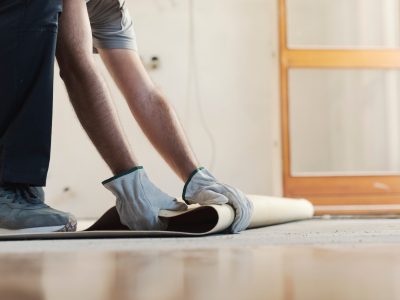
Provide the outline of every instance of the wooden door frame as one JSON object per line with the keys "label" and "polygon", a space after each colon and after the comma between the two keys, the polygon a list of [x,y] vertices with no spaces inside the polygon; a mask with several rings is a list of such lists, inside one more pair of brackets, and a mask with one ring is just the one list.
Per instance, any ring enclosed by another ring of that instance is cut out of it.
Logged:
{"label": "wooden door frame", "polygon": [[392,205],[400,205],[400,176],[347,176],[297,177],[291,175],[289,98],[288,91],[289,80],[288,75],[291,68],[337,68],[352,69],[356,68],[371,69],[400,69],[400,49],[370,50],[366,49],[356,50],[349,50],[289,49],[287,43],[287,33],[286,0],[277,0],[279,4],[279,41],[280,63],[280,84],[282,145],[283,165],[283,185],[284,195],[288,197],[304,197],[311,200],[316,205]]}

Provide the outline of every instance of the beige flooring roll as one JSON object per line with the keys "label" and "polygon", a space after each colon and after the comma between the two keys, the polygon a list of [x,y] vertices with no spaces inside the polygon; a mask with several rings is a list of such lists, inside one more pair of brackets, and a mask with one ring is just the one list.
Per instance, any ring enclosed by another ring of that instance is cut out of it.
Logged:
{"label": "beige flooring roll", "polygon": [[[228,205],[216,205],[202,206],[194,205],[189,207],[189,210],[185,212],[163,211],[160,212],[160,217],[168,219],[170,223],[167,231],[183,231],[195,233],[206,234],[220,232],[230,227],[234,219],[234,211],[232,207]],[[302,220],[311,218],[314,214],[314,207],[308,200],[302,199],[293,199],[278,197],[255,195],[248,195],[248,197],[253,204],[254,210],[249,228],[253,228],[274,225],[294,221]]]}
{"label": "beige flooring roll", "polygon": [[254,208],[254,212],[251,221],[250,228],[266,226],[288,222],[312,218],[314,214],[314,208],[310,201],[303,199],[292,199],[276,197],[252,195],[248,195],[249,199],[253,202]]}
{"label": "beige flooring roll", "polygon": [[[47,239],[111,238],[166,237],[174,237],[203,236],[218,233],[227,233],[227,230],[233,222],[235,214],[233,208],[228,205],[215,205],[203,206],[193,205],[186,211],[182,212],[166,211],[161,211],[159,217],[168,221],[168,228],[163,231],[134,231],[130,230],[120,222],[118,214],[115,207],[111,208],[97,221],[89,228],[83,231],[67,233],[41,233],[19,234],[0,234],[0,240],[22,240]],[[291,199],[276,197],[253,195],[248,195],[254,206],[254,211],[249,228],[253,228],[267,226],[312,218],[314,213],[313,205],[308,201],[304,199]]]}

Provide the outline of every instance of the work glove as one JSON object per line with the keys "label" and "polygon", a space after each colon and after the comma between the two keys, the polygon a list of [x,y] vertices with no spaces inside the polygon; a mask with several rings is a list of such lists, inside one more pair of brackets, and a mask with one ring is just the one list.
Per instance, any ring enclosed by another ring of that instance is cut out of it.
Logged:
{"label": "work glove", "polygon": [[249,200],[244,193],[237,189],[225,184],[219,183],[215,177],[207,170],[202,167],[193,172],[187,181],[184,188],[182,198],[189,204],[211,205],[216,204],[216,205],[229,204],[235,209],[235,218],[233,223],[230,228],[232,233],[237,233],[245,229],[249,226],[253,210],[253,204]]}
{"label": "work glove", "polygon": [[142,166],[133,169],[125,173],[111,178],[103,182],[103,185],[116,196],[116,207],[120,217],[121,223],[125,225],[132,230],[165,230],[168,225],[167,221],[160,220],[158,216],[160,210],[168,210],[179,211],[187,209],[187,205],[182,202],[178,202],[177,199],[170,196],[160,190],[151,182]]}

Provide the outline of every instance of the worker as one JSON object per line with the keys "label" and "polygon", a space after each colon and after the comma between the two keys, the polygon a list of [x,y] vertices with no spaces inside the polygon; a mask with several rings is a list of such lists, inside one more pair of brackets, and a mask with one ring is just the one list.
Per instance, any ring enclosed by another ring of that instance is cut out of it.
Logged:
{"label": "worker", "polygon": [[182,198],[189,204],[230,204],[235,210],[235,219],[231,227],[231,232],[240,232],[248,227],[253,208],[251,203],[242,191],[220,182],[205,168],[200,166],[187,140],[183,129],[171,105],[150,79],[139,57],[133,23],[124,0],[90,0],[87,4],[82,0],[64,0],[63,12],[60,18],[58,41],[56,55],[60,68],[60,74],[65,83],[72,104],[81,123],[101,155],[115,176],[102,183],[116,196],[117,209],[122,223],[132,230],[163,230],[168,226],[157,216],[160,209],[185,210],[187,206],[159,189],[150,179],[131,150],[123,134],[111,101],[110,93],[94,61],[93,49],[98,52],[124,96],[135,118],[144,132],[156,149],[184,183]]}

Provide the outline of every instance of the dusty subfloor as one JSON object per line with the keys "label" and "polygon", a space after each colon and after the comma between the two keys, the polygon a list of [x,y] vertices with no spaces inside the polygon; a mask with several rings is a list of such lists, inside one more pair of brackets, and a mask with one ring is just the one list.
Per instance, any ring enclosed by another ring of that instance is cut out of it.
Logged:
{"label": "dusty subfloor", "polygon": [[400,219],[329,219],[317,218],[312,220],[296,222],[256,229],[248,230],[239,234],[231,235],[217,235],[199,238],[153,238],[119,239],[81,240],[35,241],[0,242],[0,253],[56,251],[84,250],[103,251],[126,251],[138,249],[152,249],[156,248],[163,249],[187,249],[225,247],[252,247],[278,245],[343,245],[354,246],[358,245],[400,243]]}

